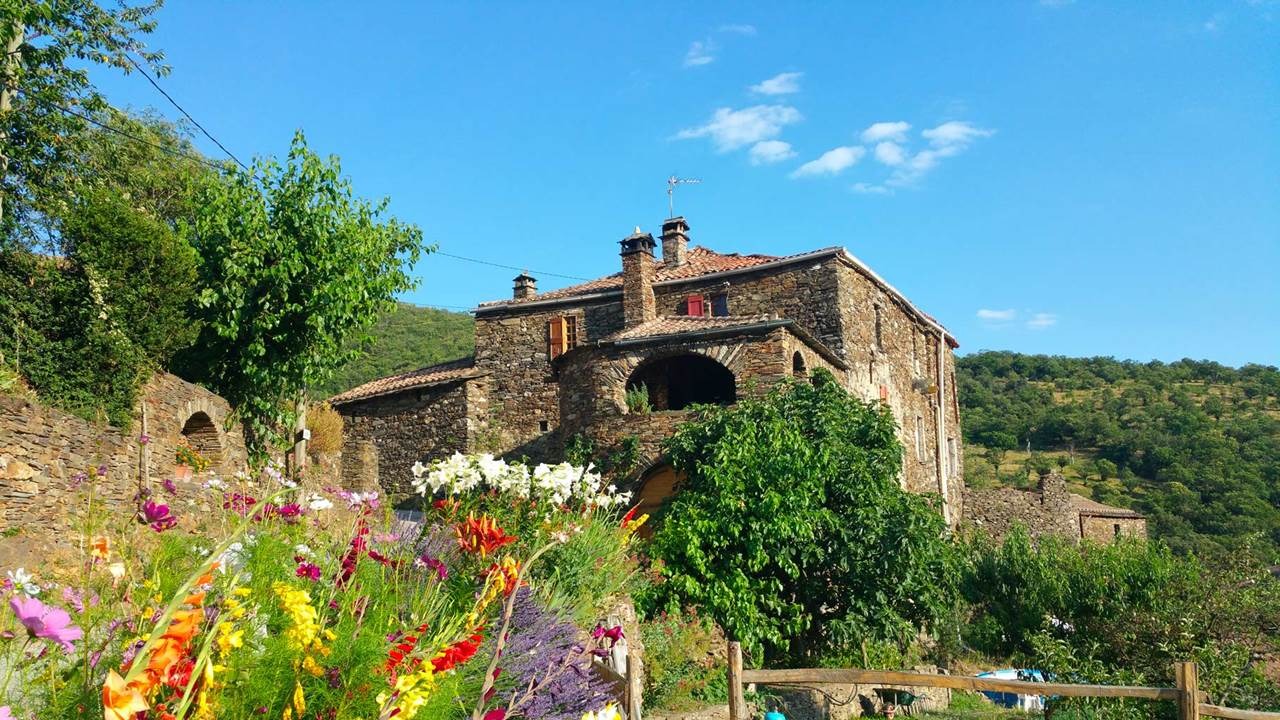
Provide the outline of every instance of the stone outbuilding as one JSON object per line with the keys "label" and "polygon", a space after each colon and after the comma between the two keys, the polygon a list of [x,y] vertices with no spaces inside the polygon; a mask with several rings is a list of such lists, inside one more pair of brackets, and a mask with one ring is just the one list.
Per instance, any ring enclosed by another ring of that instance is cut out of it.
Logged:
{"label": "stone outbuilding", "polygon": [[1110,543],[1121,537],[1147,538],[1146,518],[1130,509],[1106,505],[1070,492],[1062,475],[1055,471],[1042,478],[1036,490],[1021,490],[1013,488],[978,489],[965,488],[965,523],[1001,540],[1017,525],[1024,526],[1032,537],[1054,535],[1078,542],[1085,540],[1097,543]]}
{"label": "stone outbuilding", "polygon": [[329,400],[345,419],[344,479],[352,484],[376,481],[395,496],[406,491],[412,463],[460,452],[487,452],[536,460],[557,460],[572,437],[589,438],[601,452],[634,438],[644,460],[634,482],[644,504],[655,506],[680,482],[663,459],[660,442],[688,417],[688,407],[700,403],[732,404],[739,398],[766,392],[778,380],[828,369],[855,396],[887,404],[896,419],[905,454],[901,482],[910,491],[939,494],[947,520],[955,525],[961,515],[963,459],[954,375],[954,336],[848,251],[836,246],[788,256],[724,253],[689,244],[689,226],[682,217],[665,220],[659,240],[639,230],[621,240],[621,272],[541,294],[529,273],[516,276],[511,298],[481,304],[475,311],[475,357],[366,383]]}

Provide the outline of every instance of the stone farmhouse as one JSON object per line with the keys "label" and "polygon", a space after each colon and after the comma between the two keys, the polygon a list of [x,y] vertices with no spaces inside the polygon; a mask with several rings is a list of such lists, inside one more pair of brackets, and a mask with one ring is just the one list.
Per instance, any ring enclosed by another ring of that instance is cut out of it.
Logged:
{"label": "stone farmhouse", "polygon": [[1055,535],[1077,542],[1084,541],[1105,544],[1122,537],[1147,538],[1146,518],[1130,509],[1106,505],[1069,492],[1064,477],[1056,470],[1040,479],[1036,490],[1021,490],[1013,488],[965,489],[965,522],[998,539],[1002,538],[1012,530],[1015,524],[1023,526],[1032,536]]}
{"label": "stone farmhouse", "polygon": [[[856,396],[887,403],[898,423],[905,456],[901,481],[907,490],[940,494],[947,519],[953,526],[961,518],[963,460],[952,351],[958,344],[948,331],[848,251],[835,246],[789,256],[726,254],[689,244],[689,226],[681,216],[663,222],[660,259],[654,256],[659,241],[640,230],[621,240],[621,272],[569,287],[539,294],[534,278],[522,272],[509,299],[484,303],[475,310],[475,357],[371,381],[330,399],[344,417],[343,482],[352,486],[378,483],[395,498],[406,492],[412,463],[460,452],[487,452],[535,460],[556,459],[573,436],[588,437],[601,452],[635,437],[643,458],[634,485],[645,511],[659,504],[679,483],[659,447],[695,403],[733,403],[737,398],[763,393],[781,378],[806,376],[820,367],[831,372]],[[651,411],[628,407],[627,391],[646,393]]]}

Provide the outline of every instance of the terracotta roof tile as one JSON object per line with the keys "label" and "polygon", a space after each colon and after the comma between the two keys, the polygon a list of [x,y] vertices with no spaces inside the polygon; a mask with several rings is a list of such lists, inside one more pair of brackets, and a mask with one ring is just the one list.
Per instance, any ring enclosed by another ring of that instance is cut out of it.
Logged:
{"label": "terracotta roof tile", "polygon": [[337,405],[393,393],[477,377],[487,374],[474,368],[474,356],[428,367],[400,374],[373,380],[334,396],[329,399],[330,404]]}
{"label": "terracotta roof tile", "polygon": [[1134,518],[1139,519],[1145,516],[1131,509],[1103,504],[1073,493],[1072,500],[1076,508],[1081,514],[1104,517],[1127,518]]}
{"label": "terracotta roof tile", "polygon": [[740,327],[746,327],[777,319],[770,315],[760,315],[707,317],[703,316],[665,316],[622,330],[603,339],[606,341],[612,341],[664,336],[694,331]]}
{"label": "terracotta roof tile", "polygon": [[[713,273],[747,268],[768,263],[780,259],[776,256],[757,254],[742,255],[718,253],[701,246],[695,246],[687,253],[685,264],[671,266],[658,262],[655,272],[655,282],[691,279]],[[598,279],[520,299],[511,299],[481,303],[482,308],[501,305],[518,305],[535,301],[552,300],[622,289],[622,273],[615,273]]]}

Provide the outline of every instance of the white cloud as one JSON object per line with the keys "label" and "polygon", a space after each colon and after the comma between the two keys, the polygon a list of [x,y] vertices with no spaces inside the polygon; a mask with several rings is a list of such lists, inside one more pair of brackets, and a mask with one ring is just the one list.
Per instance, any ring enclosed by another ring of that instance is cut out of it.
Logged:
{"label": "white cloud", "polygon": [[881,195],[888,194],[892,194],[892,190],[882,185],[870,184],[862,182],[853,184],[852,189],[855,193],[864,194],[876,194]]}
{"label": "white cloud", "polygon": [[757,33],[757,28],[749,24],[726,24],[719,27],[717,32],[743,35],[748,36],[755,36]]}
{"label": "white cloud", "polygon": [[929,141],[931,148],[919,152],[903,161],[885,183],[891,186],[900,187],[912,185],[939,164],[942,159],[960,154],[968,148],[974,140],[994,135],[996,131],[977,127],[967,122],[949,121],[933,128],[927,129],[921,132],[922,137]]}
{"label": "white cloud", "polygon": [[766,95],[782,95],[800,92],[799,79],[803,76],[803,72],[790,72],[779,74],[758,84],[750,86],[749,90],[754,93]]}
{"label": "white cloud", "polygon": [[900,165],[905,161],[906,157],[905,151],[901,145],[891,141],[879,142],[875,147],[874,153],[876,160],[885,165],[892,166],[896,166]]}
{"label": "white cloud", "polygon": [[700,66],[712,63],[715,59],[715,53],[718,48],[712,40],[708,38],[709,39],[692,42],[685,56],[683,63],[685,67],[693,67]]}
{"label": "white cloud", "polygon": [[1057,323],[1057,315],[1043,312],[1037,312],[1026,323],[1027,328],[1033,330],[1040,330],[1048,328]]}
{"label": "white cloud", "polygon": [[718,152],[727,152],[741,147],[777,137],[784,126],[800,121],[803,117],[795,108],[785,105],[759,105],[741,109],[721,108],[715,110],[712,117],[706,124],[696,127],[683,129],[677,133],[676,139],[686,139],[710,137]]}
{"label": "white cloud", "polygon": [[936,127],[922,131],[921,135],[935,147],[940,149],[953,148],[963,148],[976,139],[993,135],[994,131],[976,127],[969,123],[960,121],[950,121]]}
{"label": "white cloud", "polygon": [[1016,310],[1012,309],[996,310],[983,308],[978,310],[976,314],[979,319],[988,322],[1009,322],[1016,318]]}
{"label": "white cloud", "polygon": [[905,135],[911,126],[908,122],[901,121],[894,122],[876,122],[864,130],[861,135],[862,141],[869,144],[887,140],[901,142],[905,140]]}
{"label": "white cloud", "polygon": [[802,165],[790,175],[794,178],[828,175],[836,175],[859,161],[866,153],[866,149],[858,146],[841,146],[828,151],[818,158]]}
{"label": "white cloud", "polygon": [[750,162],[754,165],[773,164],[794,157],[796,154],[789,143],[778,140],[766,140],[754,144],[749,151]]}

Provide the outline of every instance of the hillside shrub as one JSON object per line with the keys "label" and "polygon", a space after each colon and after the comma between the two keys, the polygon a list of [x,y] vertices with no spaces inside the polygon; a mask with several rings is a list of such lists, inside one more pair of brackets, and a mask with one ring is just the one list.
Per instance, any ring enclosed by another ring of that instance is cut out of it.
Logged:
{"label": "hillside shrub", "polygon": [[684,711],[727,701],[727,681],[724,670],[725,646],[723,638],[712,624],[695,612],[663,612],[649,619],[640,628],[645,651],[643,700],[646,710]]}
{"label": "hillside shrub", "polygon": [[658,581],[642,600],[651,613],[693,606],[770,663],[809,662],[825,654],[847,652],[865,639],[909,643],[947,612],[956,598],[956,559],[934,499],[904,492],[898,484],[902,452],[888,407],[866,403],[846,393],[828,372],[815,372],[813,383],[789,382],[777,386],[765,397],[744,399],[729,407],[702,407],[664,446],[684,482],[661,516],[650,546]]}
{"label": "hillside shrub", "polygon": [[310,406],[307,411],[306,418],[307,427],[310,431],[309,451],[316,453],[331,453],[339,451],[342,447],[344,427],[343,419],[340,413],[327,403],[318,403]]}

